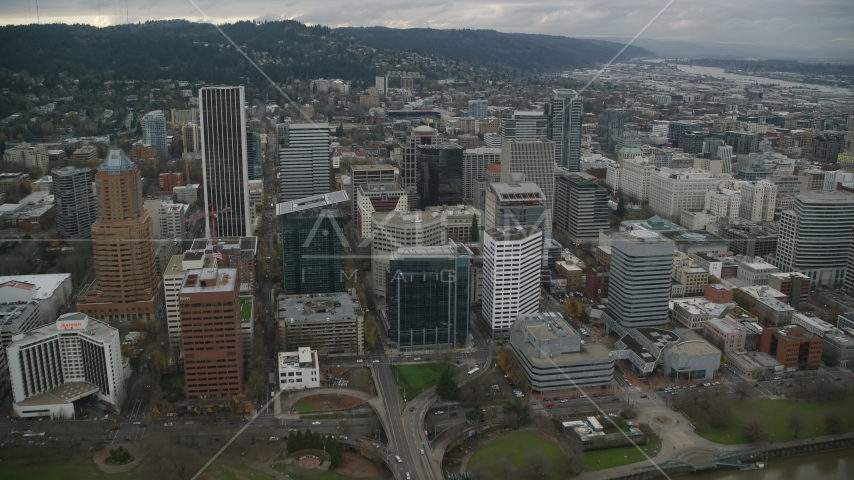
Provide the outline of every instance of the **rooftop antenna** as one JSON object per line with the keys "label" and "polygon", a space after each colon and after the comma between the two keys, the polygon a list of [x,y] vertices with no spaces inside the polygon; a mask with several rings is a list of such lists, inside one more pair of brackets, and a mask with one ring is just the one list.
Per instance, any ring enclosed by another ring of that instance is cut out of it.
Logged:
{"label": "rooftop antenna", "polygon": [[39,14],[38,1],[36,0],[37,19],[37,24],[40,24],[40,18]]}

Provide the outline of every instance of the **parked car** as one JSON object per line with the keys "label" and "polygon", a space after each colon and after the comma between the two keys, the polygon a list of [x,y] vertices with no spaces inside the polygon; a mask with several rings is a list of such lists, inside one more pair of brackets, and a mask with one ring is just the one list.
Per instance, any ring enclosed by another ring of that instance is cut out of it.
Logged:
{"label": "parked car", "polygon": [[112,425],[114,426],[111,426],[110,430],[112,431],[116,431],[120,429],[121,428],[117,425]]}
{"label": "parked car", "polygon": [[312,422],[312,425],[321,425],[321,422],[319,421],[316,421]]}

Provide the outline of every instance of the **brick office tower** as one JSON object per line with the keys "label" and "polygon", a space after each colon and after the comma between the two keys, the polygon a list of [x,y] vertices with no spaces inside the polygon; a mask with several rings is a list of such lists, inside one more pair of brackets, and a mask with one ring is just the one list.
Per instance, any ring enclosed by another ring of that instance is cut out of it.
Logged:
{"label": "brick office tower", "polygon": [[143,196],[140,171],[120,149],[110,150],[104,163],[98,167],[94,177],[96,185],[98,218],[92,225],[91,232],[95,274],[95,283],[78,298],[77,311],[99,319],[118,320],[153,319],[158,304],[161,280],[157,273],[152,239],[153,233],[152,220],[143,207]]}
{"label": "brick office tower", "polygon": [[243,366],[240,315],[239,291],[236,268],[213,268],[190,269],[185,273],[179,295],[179,310],[182,348],[184,356],[185,382],[185,395],[188,400],[197,400],[206,405],[227,405],[231,396],[242,392]]}

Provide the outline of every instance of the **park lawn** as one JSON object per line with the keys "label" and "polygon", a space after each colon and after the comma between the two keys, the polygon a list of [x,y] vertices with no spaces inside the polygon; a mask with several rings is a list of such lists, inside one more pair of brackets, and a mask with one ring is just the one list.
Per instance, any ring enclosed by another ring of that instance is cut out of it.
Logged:
{"label": "park lawn", "polygon": [[[612,468],[620,466],[632,464],[646,460],[643,454],[635,446],[585,452],[582,462],[583,466],[589,470],[596,470]],[[651,458],[658,454],[660,446],[660,442],[658,438],[653,436],[646,445],[639,445],[642,451]]]}
{"label": "park lawn", "polygon": [[526,430],[511,433],[490,441],[479,448],[473,453],[466,467],[466,471],[475,471],[488,473],[488,478],[502,478],[503,459],[506,459],[515,471],[510,472],[509,478],[524,478],[527,462],[533,452],[540,451],[546,464],[546,472],[545,479],[560,480],[567,478],[567,469],[568,463],[557,444],[541,438],[536,432]]}
{"label": "park lawn", "polygon": [[789,418],[792,412],[799,411],[803,414],[805,420],[804,427],[800,433],[798,438],[809,438],[829,434],[826,429],[824,420],[826,413],[833,411],[845,412],[848,420],[846,430],[854,429],[854,416],[851,412],[850,407],[852,398],[850,396],[844,399],[831,402],[804,402],[785,399],[781,400],[773,400],[766,398],[741,403],[737,402],[732,406],[733,421],[729,426],[721,428],[701,428],[696,431],[702,437],[714,442],[724,444],[734,444],[751,443],[741,434],[741,428],[745,420],[754,419],[763,419],[768,425],[769,433],[774,435],[773,442],[796,440],[794,434],[788,425]]}
{"label": "park lawn", "polygon": [[402,396],[407,399],[411,399],[428,389],[436,384],[441,374],[442,369],[449,365],[440,363],[428,363],[420,364],[393,365],[392,368],[398,381],[398,385]]}
{"label": "park lawn", "polygon": [[270,478],[268,474],[244,465],[238,464],[230,464],[226,465],[215,463],[203,472],[216,480],[267,480]]}
{"label": "park lawn", "polygon": [[308,413],[318,411],[319,409],[316,403],[303,400],[301,400],[296,403],[294,407],[300,414],[304,413]]}
{"label": "park lawn", "polygon": [[321,471],[316,469],[310,470],[306,470],[294,465],[287,465],[281,462],[274,464],[273,468],[276,470],[287,474],[293,478],[320,480],[357,480],[357,477],[352,477],[339,474],[333,471]]}

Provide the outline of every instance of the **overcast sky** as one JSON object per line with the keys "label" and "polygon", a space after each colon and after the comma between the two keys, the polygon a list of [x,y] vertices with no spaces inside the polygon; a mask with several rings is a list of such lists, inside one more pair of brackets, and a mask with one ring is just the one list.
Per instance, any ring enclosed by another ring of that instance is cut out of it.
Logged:
{"label": "overcast sky", "polygon": [[[421,0],[193,0],[215,22],[255,19],[295,19],[306,23],[332,26],[367,26],[493,29],[504,32],[540,33],[576,37],[633,37],[669,0],[590,0],[568,1],[542,0]],[[677,0],[643,33],[642,38],[699,42],[738,43],[771,46],[833,47],[851,49],[854,60],[854,0]],[[39,0],[38,9],[41,23],[58,22],[106,25],[144,20],[181,18],[197,20],[205,17],[187,0]],[[0,24],[36,23],[36,0],[0,0]]]}

